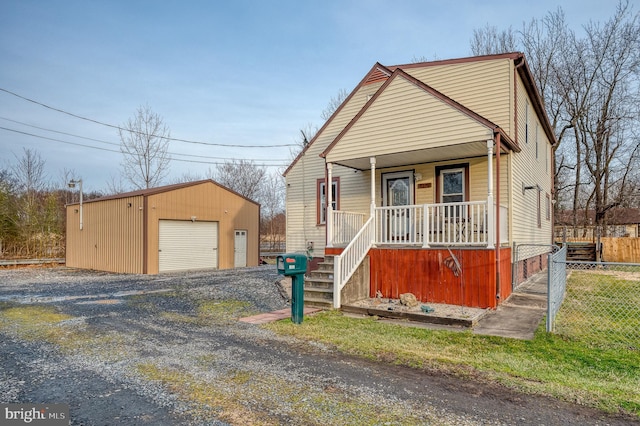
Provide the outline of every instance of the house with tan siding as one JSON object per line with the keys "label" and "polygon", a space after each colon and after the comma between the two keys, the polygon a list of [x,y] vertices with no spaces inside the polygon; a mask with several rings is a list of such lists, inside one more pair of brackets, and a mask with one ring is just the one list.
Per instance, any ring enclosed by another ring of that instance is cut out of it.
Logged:
{"label": "house with tan siding", "polygon": [[[337,308],[347,299],[369,297],[396,298],[409,291],[425,302],[494,308],[511,293],[512,247],[515,243],[542,247],[552,244],[553,163],[551,146],[557,142],[525,58],[521,52],[391,66],[376,63],[286,170],[287,252],[308,252],[318,270],[308,278],[305,299],[312,303],[330,303]],[[533,249],[530,256],[540,256]]]}
{"label": "house with tan siding", "polygon": [[81,204],[71,204],[66,207],[66,266],[122,273],[153,274],[165,272],[206,269],[225,269],[248,266],[257,266],[259,261],[259,227],[260,205],[212,180],[201,180],[119,194],[90,200]]}

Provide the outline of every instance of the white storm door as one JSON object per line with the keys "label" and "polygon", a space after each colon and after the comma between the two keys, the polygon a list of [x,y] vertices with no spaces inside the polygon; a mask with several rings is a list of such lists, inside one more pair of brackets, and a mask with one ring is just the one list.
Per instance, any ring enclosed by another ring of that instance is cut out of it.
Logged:
{"label": "white storm door", "polygon": [[165,220],[159,220],[159,272],[218,268],[218,222]]}
{"label": "white storm door", "polygon": [[404,241],[408,238],[412,228],[410,209],[403,209],[402,206],[412,205],[414,197],[414,176],[413,171],[403,171],[405,172],[388,173],[382,174],[383,188],[383,203],[385,207],[401,207],[386,210],[386,219],[384,223],[386,230],[387,237],[390,241],[395,242]]}
{"label": "white storm door", "polygon": [[247,267],[247,230],[235,230],[234,253],[234,267]]}

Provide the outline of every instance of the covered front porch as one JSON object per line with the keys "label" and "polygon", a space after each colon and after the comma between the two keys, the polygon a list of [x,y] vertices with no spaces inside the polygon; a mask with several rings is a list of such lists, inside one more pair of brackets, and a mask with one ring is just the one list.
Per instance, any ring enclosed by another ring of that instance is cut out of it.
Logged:
{"label": "covered front porch", "polygon": [[[500,245],[509,241],[509,204],[507,185],[503,186],[504,206],[501,200],[500,156],[520,150],[503,128],[401,70],[396,70],[320,155],[325,159],[326,171],[324,199],[319,200],[320,209],[326,208],[326,234],[325,255],[332,255],[333,307],[340,308],[343,290],[357,269],[366,267],[366,274],[357,274],[369,278],[369,294],[381,293],[383,297],[393,297],[408,288],[422,300],[456,304],[470,303],[483,307],[495,307],[507,290],[504,275],[509,276],[510,249]],[[350,187],[349,196],[340,195],[341,210],[334,201],[334,167],[340,166],[338,174]],[[471,301],[467,295],[481,294],[477,299]],[[348,178],[344,168],[354,172]],[[370,196],[366,196],[368,182]]]}
{"label": "covered front porch", "polygon": [[[326,238],[325,255],[333,257],[333,307],[340,308],[344,288],[358,268],[367,267],[367,273],[358,275],[368,280],[368,297],[398,298],[401,293],[411,292],[424,302],[455,304],[470,307],[494,308],[510,294],[511,251],[509,247],[509,216],[508,199],[500,203],[499,170],[500,135],[496,134],[494,138],[481,142],[467,143],[464,148],[470,157],[463,160],[455,157],[455,150],[445,154],[440,150],[425,150],[419,157],[438,159],[434,162],[413,166],[399,164],[401,154],[385,156],[382,162],[384,171],[377,171],[378,157],[368,157],[370,193],[368,213],[362,212],[362,197],[359,211],[335,210],[332,191],[326,191]],[[362,171],[362,157],[343,161],[339,164],[357,166]],[[333,163],[326,161],[326,182],[333,182]],[[420,183],[428,180],[436,183],[416,196]],[[416,199],[426,200],[424,195],[430,192],[433,202],[415,203]],[[432,170],[427,179],[422,179],[420,169]],[[366,265],[361,264],[368,257]]]}

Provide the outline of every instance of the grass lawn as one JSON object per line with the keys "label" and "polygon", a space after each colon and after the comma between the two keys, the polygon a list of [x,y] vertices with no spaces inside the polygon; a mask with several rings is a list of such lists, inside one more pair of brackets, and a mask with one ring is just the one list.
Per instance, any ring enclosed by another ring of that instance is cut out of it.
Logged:
{"label": "grass lawn", "polygon": [[[295,325],[289,319],[264,326],[277,332],[328,344],[345,353],[381,361],[418,368],[437,370],[462,376],[472,376],[477,379],[497,382],[525,392],[543,394],[609,411],[623,411],[640,417],[640,350],[622,349],[616,345],[604,346],[602,341],[585,336],[569,337],[545,333],[544,320],[531,341],[476,335],[468,331],[450,331],[408,327],[378,321],[375,317],[359,318],[348,317],[337,311],[329,311],[306,317],[302,325]],[[573,280],[580,277],[574,276],[569,279],[568,289]],[[586,290],[582,287],[578,292],[584,295]]]}
{"label": "grass lawn", "polygon": [[557,317],[555,332],[606,347],[616,347],[623,350],[630,348],[640,351],[640,271],[634,271],[629,268],[621,270],[612,268],[605,270],[581,271],[572,271],[568,279],[565,299]]}

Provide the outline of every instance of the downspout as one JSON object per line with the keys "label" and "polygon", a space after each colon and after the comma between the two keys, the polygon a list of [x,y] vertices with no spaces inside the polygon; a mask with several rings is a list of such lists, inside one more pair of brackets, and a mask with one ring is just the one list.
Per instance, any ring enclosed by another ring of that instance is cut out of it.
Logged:
{"label": "downspout", "polygon": [[514,72],[513,78],[514,94],[514,121],[515,139],[515,143],[517,146],[519,142],[518,133],[518,97],[517,74],[517,70],[524,65],[525,61],[521,58],[520,62],[514,66]]}
{"label": "downspout", "polygon": [[333,163],[326,162],[325,194],[326,205],[325,209],[326,213],[325,221],[326,227],[326,242],[325,247],[333,248],[333,211],[332,207],[333,203],[332,195],[332,186],[333,174],[332,176]]}
{"label": "downspout", "polygon": [[495,200],[496,206],[495,210],[496,232],[495,230],[496,238],[495,246],[496,260],[496,299],[499,301],[501,297],[501,282],[500,284],[501,275],[500,271],[501,265],[501,239],[500,230],[501,224],[500,217],[500,166],[501,140],[500,133],[496,133],[495,137],[496,143],[496,166],[495,177],[496,181]]}

